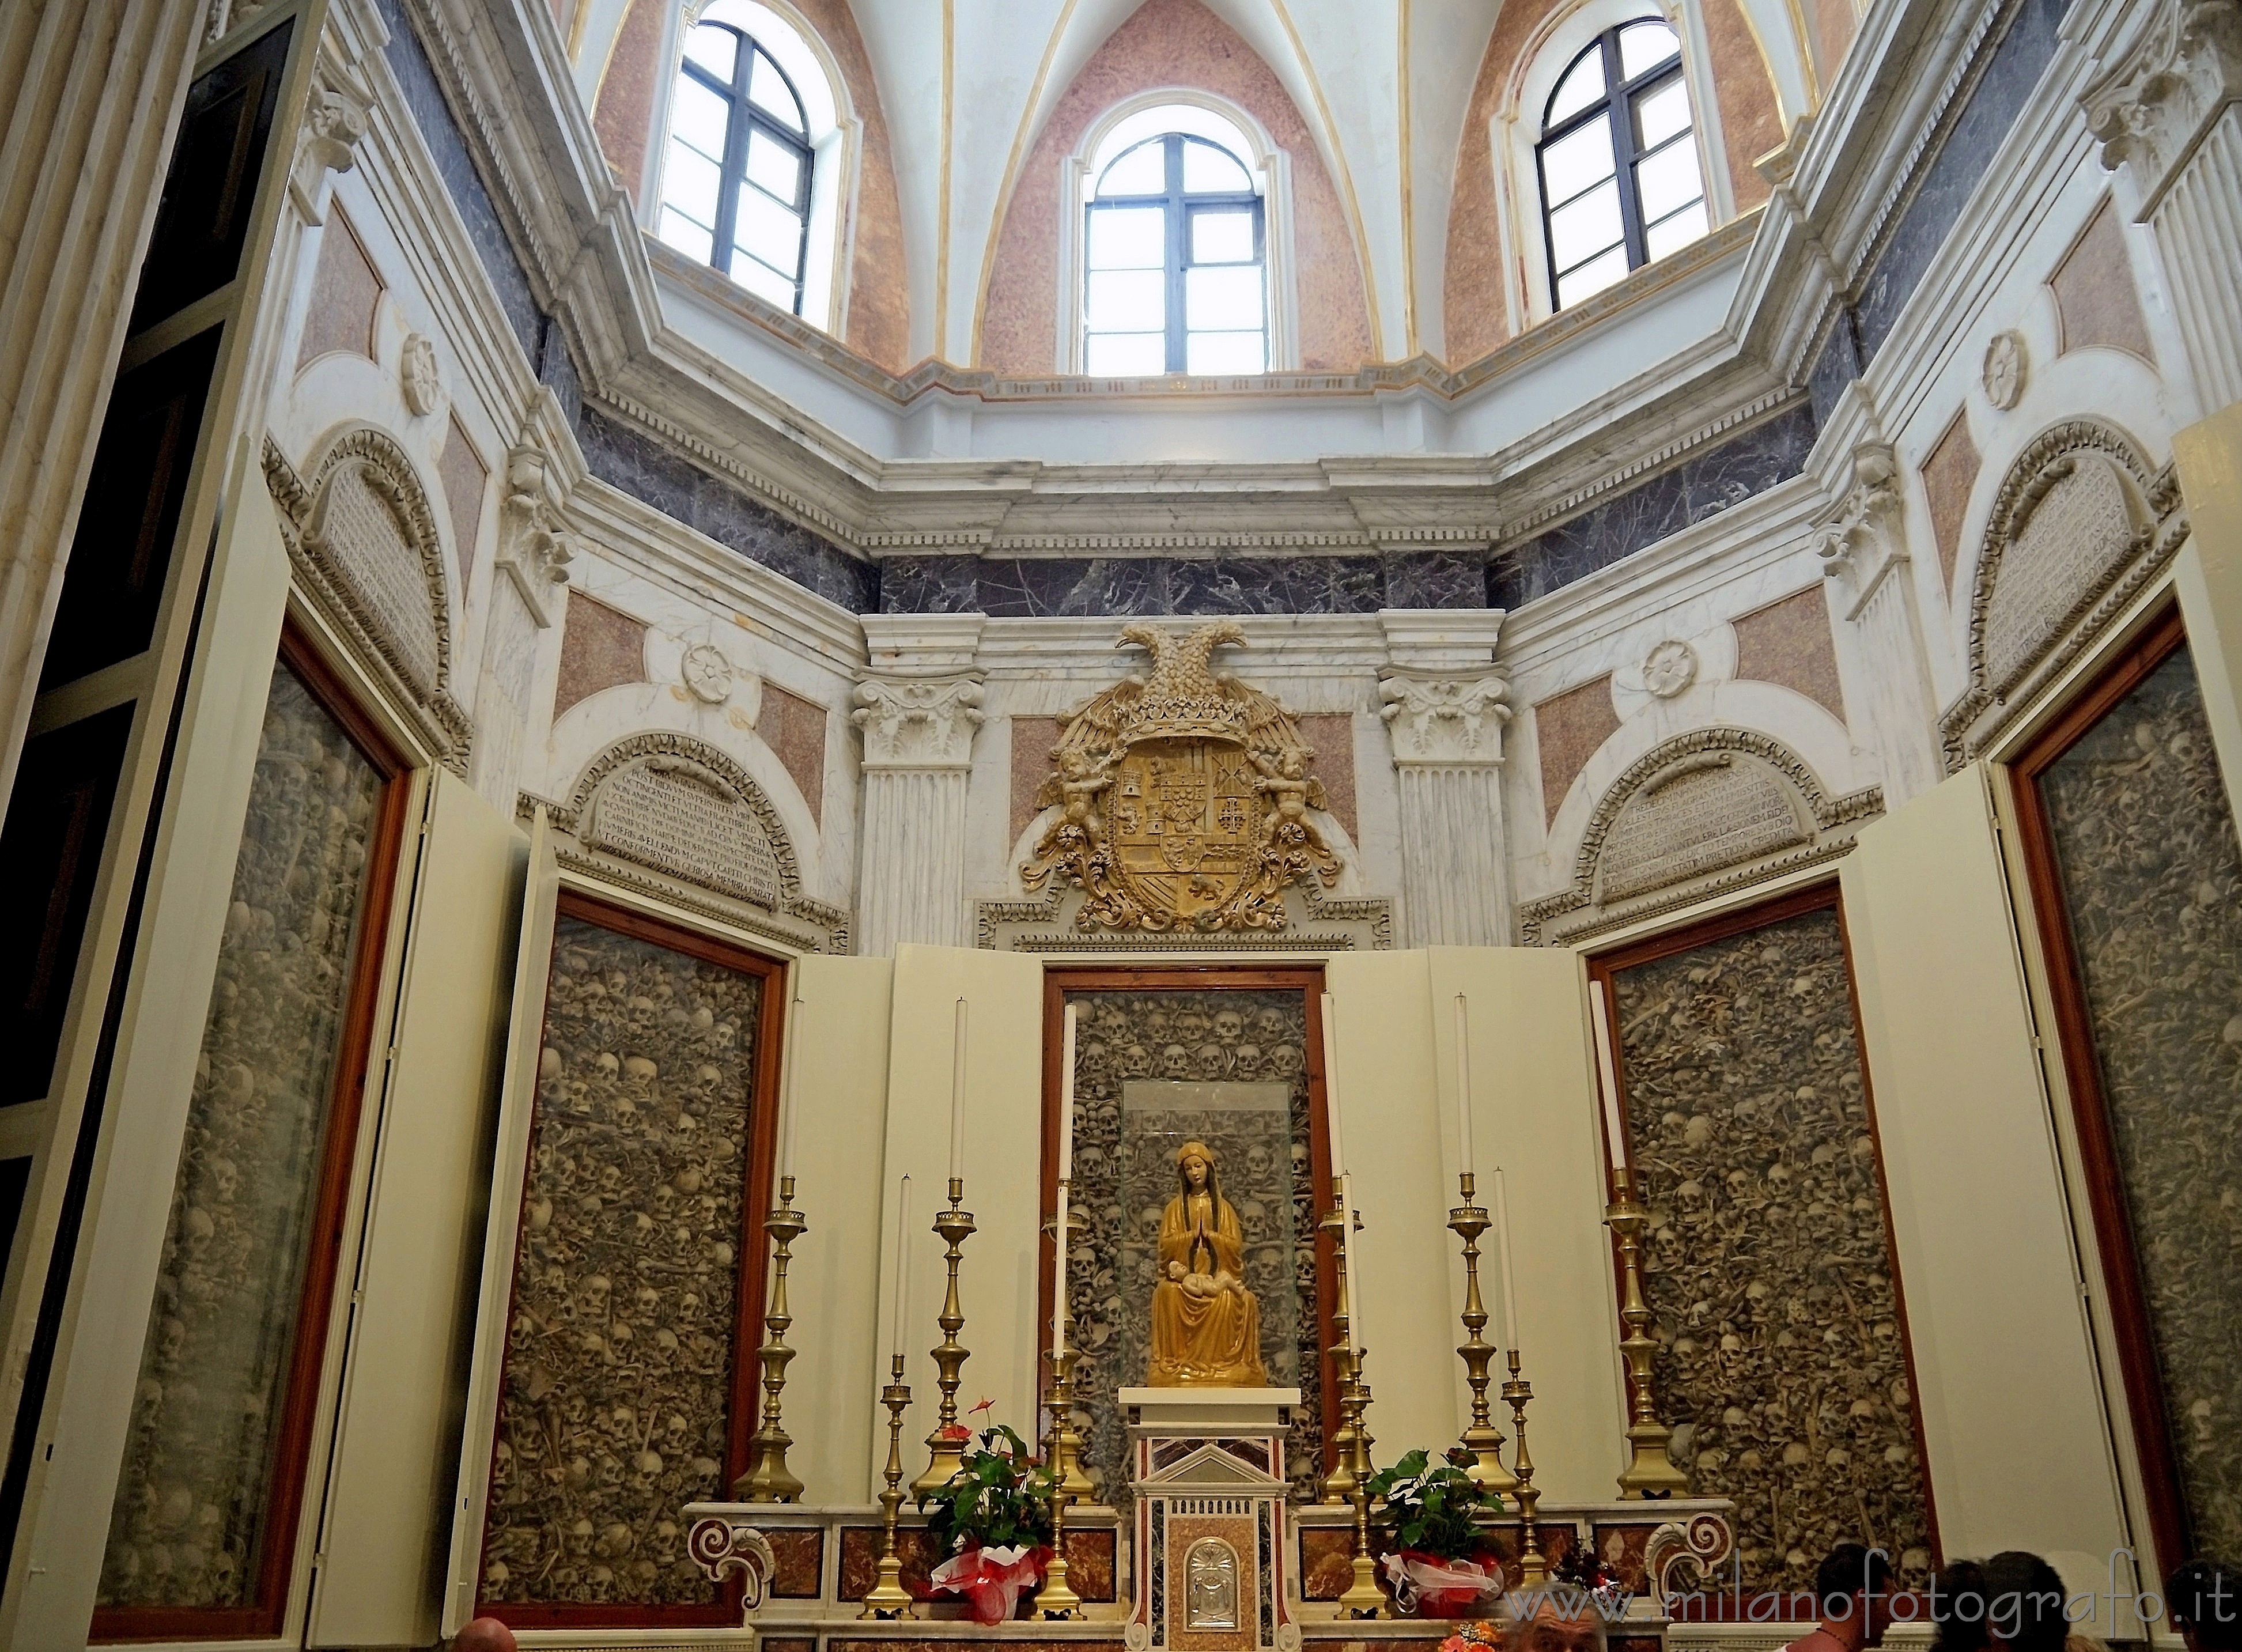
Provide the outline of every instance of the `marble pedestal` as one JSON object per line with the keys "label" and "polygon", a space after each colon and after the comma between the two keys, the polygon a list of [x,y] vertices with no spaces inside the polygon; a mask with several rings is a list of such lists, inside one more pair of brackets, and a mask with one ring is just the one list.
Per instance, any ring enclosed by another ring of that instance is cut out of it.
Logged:
{"label": "marble pedestal", "polygon": [[1285,1438],[1299,1389],[1122,1388],[1118,1398],[1128,1423],[1136,1532],[1135,1601],[1124,1635],[1129,1652],[1298,1652],[1302,1635],[1288,1608]]}

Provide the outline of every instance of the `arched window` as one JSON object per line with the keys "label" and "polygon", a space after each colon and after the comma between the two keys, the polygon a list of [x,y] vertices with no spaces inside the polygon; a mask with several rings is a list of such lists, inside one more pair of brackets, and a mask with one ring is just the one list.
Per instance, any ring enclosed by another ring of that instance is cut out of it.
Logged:
{"label": "arched window", "polygon": [[1271,366],[1265,185],[1241,132],[1220,115],[1193,108],[1145,110],[1122,121],[1101,141],[1087,171],[1082,315],[1084,372],[1098,376],[1261,373]]}
{"label": "arched window", "polygon": [[792,313],[802,314],[816,155],[809,118],[795,82],[748,30],[711,16],[688,32],[672,100],[657,232],[661,238]]}
{"label": "arched window", "polygon": [[1602,31],[1569,65],[1547,104],[1537,148],[1553,307],[1561,310],[1621,280],[1628,272],[1703,236],[1709,220],[1679,37],[1665,22],[1648,17]]}

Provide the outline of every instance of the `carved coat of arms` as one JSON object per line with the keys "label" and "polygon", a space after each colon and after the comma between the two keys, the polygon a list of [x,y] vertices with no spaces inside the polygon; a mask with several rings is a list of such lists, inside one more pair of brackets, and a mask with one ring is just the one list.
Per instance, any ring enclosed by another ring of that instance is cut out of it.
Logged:
{"label": "carved coat of arms", "polygon": [[1127,677],[1059,719],[1062,735],[1036,804],[1064,812],[1037,841],[1021,873],[1030,890],[1054,877],[1086,891],[1076,923],[1079,929],[1180,930],[1281,930],[1287,923],[1283,890],[1311,876],[1335,883],[1341,867],[1308,812],[1326,807],[1322,783],[1307,772],[1314,759],[1291,714],[1272,697],[1209,667],[1214,648],[1246,641],[1238,625],[1225,620],[1180,637],[1140,623],[1124,628],[1116,646],[1140,646],[1152,655],[1151,674]]}

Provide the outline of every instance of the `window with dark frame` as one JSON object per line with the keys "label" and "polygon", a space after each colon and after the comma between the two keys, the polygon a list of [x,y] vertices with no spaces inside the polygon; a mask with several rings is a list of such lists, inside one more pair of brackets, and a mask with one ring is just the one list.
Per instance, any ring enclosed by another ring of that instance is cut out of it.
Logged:
{"label": "window with dark frame", "polygon": [[795,314],[802,314],[814,157],[802,102],[790,78],[750,35],[726,23],[696,24],[687,38],[674,90],[657,232],[661,240],[708,264],[757,295]]}
{"label": "window with dark frame", "polygon": [[1536,151],[1553,310],[1564,309],[1623,279],[1628,272],[1703,236],[1710,225],[1679,38],[1665,22],[1648,17],[1606,30],[1570,64],[1547,105]]}
{"label": "window with dark frame", "polygon": [[1109,164],[1096,180],[1087,209],[1083,370],[1098,376],[1259,373],[1268,370],[1265,203],[1245,163],[1229,150],[1203,138],[1171,132],[1136,144]]}

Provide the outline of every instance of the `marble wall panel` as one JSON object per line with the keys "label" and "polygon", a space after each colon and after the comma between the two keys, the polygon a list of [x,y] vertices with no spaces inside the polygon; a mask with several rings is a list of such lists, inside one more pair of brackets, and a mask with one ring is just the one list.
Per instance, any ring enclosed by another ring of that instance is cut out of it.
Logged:
{"label": "marble wall panel", "polygon": [[576,420],[577,434],[591,473],[702,534],[853,613],[873,611],[878,595],[877,567],[797,526],[658,440],[586,406]]}
{"label": "marble wall panel", "polygon": [[2055,53],[2065,0],[2024,0],[1916,186],[1909,205],[1890,232],[1859,292],[1856,310],[1862,361],[1872,360],[1934,259],[1958,224],[1963,207],[2000,148],[2018,112]]}
{"label": "marble wall panel", "polygon": [[439,477],[445,495],[458,563],[459,586],[463,607],[468,593],[479,540],[484,500],[490,472],[455,414],[448,420],[446,440],[438,463]]}
{"label": "marble wall panel", "polygon": [[1843,723],[1845,714],[1826,600],[1818,583],[1732,621],[1737,648],[1736,677],[1773,682],[1808,696]]}
{"label": "marble wall panel", "polygon": [[1010,719],[1010,832],[1006,850],[1019,838],[1039,811],[1034,800],[1044,782],[1056,773],[1051,758],[1061,735],[1056,718],[1039,716],[1017,716]]}
{"label": "marble wall panel", "polygon": [[2106,715],[2039,778],[2092,1031],[2091,1034],[2188,1521],[2196,1554],[2242,1554],[2242,1210],[2233,1192],[2242,1180],[2242,860],[2190,653],[2183,648]]}
{"label": "marble wall panel", "polygon": [[1878,1160],[1839,916],[1825,906],[1615,971],[1621,1066],[1632,1160],[1651,1219],[1644,1254],[1661,1414],[1676,1427],[1675,1459],[1691,1476],[1691,1494],[1734,1498],[1743,1590],[1811,1588],[1815,1568],[1834,1543],[1852,1540],[1886,1548],[1910,1584],[1923,1584],[1930,1555],[1929,1503]]}
{"label": "marble wall panel", "polygon": [[889,557],[879,563],[879,611],[895,613],[982,612],[998,617],[1257,614],[1370,614],[1384,608],[1483,608],[1487,605],[1484,555],[1475,551],[1340,554],[1083,557],[938,556]]}
{"label": "marble wall panel", "polygon": [[1608,674],[1537,703],[1533,709],[1546,828],[1554,819],[1568,789],[1594,753],[1621,725],[1612,701],[1611,676]]}
{"label": "marble wall panel", "polygon": [[97,1597],[101,1608],[230,1608],[250,1604],[267,1542],[293,1542],[293,1533],[268,1530],[283,1404],[291,1376],[335,1076],[383,778],[284,664],[272,679],[171,1205]]}
{"label": "marble wall panel", "polygon": [[878,611],[887,613],[963,613],[978,611],[977,559],[971,555],[908,554],[886,556],[878,562]]}
{"label": "marble wall panel", "polygon": [[[1290,1085],[1290,1157],[1239,1132],[1255,1116],[1208,1112],[1187,1124],[1218,1153],[1224,1195],[1238,1211],[1246,1238],[1246,1284],[1259,1296],[1263,1354],[1272,1385],[1303,1390],[1286,1451],[1295,1494],[1310,1498],[1322,1461],[1320,1353],[1315,1246],[1319,1210],[1312,1184],[1305,998],[1299,990],[1222,991],[1104,991],[1066,994],[1082,1011],[1077,1056],[1075,1199],[1090,1227],[1070,1260],[1068,1303],[1084,1358],[1076,1369],[1077,1393],[1090,1395],[1084,1462],[1104,1503],[1126,1505],[1126,1427],[1110,1397],[1116,1388],[1143,1382],[1161,1212],[1175,1189],[1172,1165],[1134,1169],[1124,1140],[1122,1087],[1131,1079],[1284,1082]],[[1289,1225],[1292,1279],[1272,1275],[1285,1256],[1275,1224]]]}
{"label": "marble wall panel", "polygon": [[800,788],[813,819],[822,825],[828,718],[828,708],[766,681],[762,685],[755,729]]}
{"label": "marble wall panel", "polygon": [[2091,347],[2123,351],[2153,366],[2155,360],[2117,212],[2106,198],[2048,282],[2057,304],[2061,353]]}
{"label": "marble wall panel", "polygon": [[1970,432],[1966,408],[1959,410],[1924,460],[1919,473],[1929,509],[1942,571],[1942,588],[1951,594],[1970,497],[1983,462]]}
{"label": "marble wall panel", "polygon": [[1385,584],[1383,607],[1400,608],[1482,608],[1487,606],[1487,554],[1481,550],[1422,553],[1389,553],[1381,558]]}
{"label": "marble wall panel", "polygon": [[373,359],[374,315],[385,287],[340,204],[332,204],[322,239],[297,363],[299,367],[330,352],[348,352]]}
{"label": "marble wall panel", "polygon": [[1314,772],[1322,781],[1327,801],[1327,810],[1345,827],[1350,839],[1359,843],[1359,831],[1357,820],[1353,715],[1346,714],[1304,715],[1297,719],[1303,738],[1315,754]]}
{"label": "marble wall panel", "polygon": [[481,1601],[547,1606],[711,1604],[718,1594],[685,1553],[677,1510],[724,1494],[736,1386],[735,1336],[748,1146],[754,1130],[755,1053],[762,985],[760,979],[564,915],[556,926],[482,1553]]}
{"label": "marble wall panel", "polygon": [[556,720],[576,704],[608,688],[647,681],[645,649],[648,628],[644,622],[576,589],[569,589],[554,710]]}
{"label": "marble wall panel", "polygon": [[1529,541],[1498,553],[1491,567],[1489,606],[1513,611],[1800,473],[1813,444],[1816,426],[1812,410],[1802,406],[1764,420],[1735,437],[1651,477]]}

